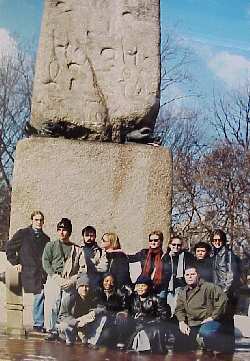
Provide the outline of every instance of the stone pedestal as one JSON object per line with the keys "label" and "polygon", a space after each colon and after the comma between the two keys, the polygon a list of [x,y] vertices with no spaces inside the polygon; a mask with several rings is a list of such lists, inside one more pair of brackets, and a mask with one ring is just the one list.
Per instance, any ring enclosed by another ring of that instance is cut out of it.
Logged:
{"label": "stone pedestal", "polygon": [[250,338],[250,317],[245,315],[235,315],[234,317],[235,329],[235,333],[236,337],[241,337]]}
{"label": "stone pedestal", "polygon": [[87,225],[94,225],[97,230],[97,242],[104,232],[113,231],[119,235],[122,247],[127,252],[133,252],[145,246],[150,232],[156,229],[162,230],[166,240],[168,239],[170,222],[172,184],[172,165],[170,152],[163,148],[157,148],[147,145],[101,143],[73,141],[60,138],[29,138],[18,143],[15,161],[13,184],[11,215],[11,234],[30,222],[30,214],[35,209],[40,209],[45,215],[45,231],[52,239],[56,237],[56,224],[63,217],[71,218],[73,225],[72,241],[77,242],[81,239],[81,229]]}
{"label": "stone pedestal", "polygon": [[23,326],[23,306],[22,289],[20,279],[20,274],[16,272],[15,268],[8,264],[6,271],[6,310],[7,314],[6,316],[7,320],[6,329],[6,333],[10,335],[21,336],[25,336],[25,330]]}
{"label": "stone pedestal", "polygon": [[[131,254],[147,245],[148,235],[152,230],[163,230],[166,245],[169,235],[171,208],[172,180],[172,161],[170,152],[163,148],[157,148],[147,145],[102,143],[73,141],[60,138],[29,138],[18,143],[15,160],[12,197],[10,234],[30,223],[30,215],[33,210],[41,210],[45,216],[45,231],[52,239],[56,239],[56,225],[62,217],[71,218],[73,225],[72,241],[78,243],[81,238],[81,229],[87,225],[93,225],[97,230],[97,242],[104,232],[114,231],[118,234],[123,250]],[[26,301],[22,299],[22,294],[18,284],[15,272],[11,266],[8,271],[7,290],[7,333],[24,334],[23,325],[23,305]],[[13,282],[17,284],[12,287]]]}

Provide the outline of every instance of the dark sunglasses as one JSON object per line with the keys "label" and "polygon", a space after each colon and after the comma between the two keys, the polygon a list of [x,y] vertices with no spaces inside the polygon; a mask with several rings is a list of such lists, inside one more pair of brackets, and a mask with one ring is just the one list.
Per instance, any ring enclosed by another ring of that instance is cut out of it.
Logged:
{"label": "dark sunglasses", "polygon": [[149,239],[149,242],[157,242],[161,239],[157,238],[159,239]]}

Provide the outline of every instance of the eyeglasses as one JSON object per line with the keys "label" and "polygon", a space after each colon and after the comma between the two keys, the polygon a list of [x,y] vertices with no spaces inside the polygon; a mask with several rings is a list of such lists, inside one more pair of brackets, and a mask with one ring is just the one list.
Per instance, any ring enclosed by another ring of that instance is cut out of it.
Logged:
{"label": "eyeglasses", "polygon": [[160,241],[159,237],[158,239],[149,239],[149,242],[159,242]]}
{"label": "eyeglasses", "polygon": [[169,245],[180,247],[183,245],[181,244],[172,243]]}
{"label": "eyeglasses", "polygon": [[211,241],[216,242],[222,242],[222,240],[220,239],[214,239]]}

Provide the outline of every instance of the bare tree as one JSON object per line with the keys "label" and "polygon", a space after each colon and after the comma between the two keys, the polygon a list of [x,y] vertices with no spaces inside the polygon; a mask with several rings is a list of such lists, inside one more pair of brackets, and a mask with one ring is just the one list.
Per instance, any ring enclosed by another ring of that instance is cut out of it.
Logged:
{"label": "bare tree", "polygon": [[173,90],[176,86],[186,84],[190,84],[192,80],[191,72],[190,74],[189,69],[189,65],[191,61],[191,52],[189,48],[180,43],[177,37],[168,31],[164,32],[164,39],[162,43],[161,52],[161,92],[163,100],[162,103],[162,107],[176,101],[190,96],[192,94],[176,94]]}
{"label": "bare tree", "polygon": [[[214,97],[214,129],[217,134],[217,142],[210,144],[206,141],[200,125],[201,113],[181,108],[170,108],[168,103],[161,111],[156,127],[156,133],[161,136],[163,144],[168,146],[173,152],[174,165],[172,223],[174,229],[178,231],[192,243],[202,239],[208,239],[214,227],[222,227],[228,234],[231,242],[236,239],[249,239],[250,233],[250,154],[249,145],[250,137],[249,133],[250,119],[250,88],[249,83],[246,87],[219,97]],[[165,82],[166,86],[171,86],[171,82]]]}
{"label": "bare tree", "polygon": [[214,95],[214,117],[213,124],[217,133],[221,147],[217,146],[218,151],[213,154],[213,167],[210,162],[210,168],[218,167],[223,163],[224,170],[217,169],[221,178],[225,181],[221,190],[221,181],[217,180],[218,187],[214,191],[214,198],[219,191],[222,204],[218,203],[219,211],[221,218],[219,222],[228,232],[232,241],[236,238],[250,239],[250,217],[249,219],[250,199],[249,193],[250,187],[250,82],[247,78],[245,85],[237,90],[231,91],[222,96],[218,96]]}
{"label": "bare tree", "polygon": [[165,40],[162,46],[161,63],[162,70],[161,77],[162,102],[160,111],[155,128],[155,133],[161,140],[162,145],[166,146],[172,150],[173,156],[173,195],[172,218],[172,225],[173,229],[179,231],[184,236],[191,236],[191,231],[196,220],[199,216],[199,199],[200,191],[196,180],[197,174],[198,161],[206,147],[203,131],[201,126],[202,120],[202,112],[193,108],[181,105],[180,101],[194,96],[199,96],[192,90],[190,93],[189,88],[193,88],[193,78],[189,70],[189,66],[192,61],[192,52],[187,47],[183,46],[179,40],[169,34],[165,34]]}
{"label": "bare tree", "polygon": [[14,41],[14,46],[0,54],[0,248],[8,235],[10,209],[11,181],[15,150],[17,141],[24,137],[24,133],[25,125],[30,116],[31,106],[31,101],[32,83],[34,71],[34,57],[30,51],[29,53],[19,44]]}
{"label": "bare tree", "polygon": [[201,113],[195,110],[191,110],[186,108],[178,108],[174,111],[166,108],[163,108],[160,113],[158,119],[155,129],[155,133],[161,138],[162,144],[168,146],[172,150],[173,154],[176,159],[178,158],[180,154],[189,154],[191,153],[195,155],[198,151],[199,153],[204,146],[205,148],[203,131],[201,125]]}
{"label": "bare tree", "polygon": [[218,97],[214,94],[214,112],[215,118],[213,124],[216,130],[219,137],[225,139],[226,143],[230,145],[236,143],[246,151],[249,150],[250,140],[250,83],[248,80],[245,87],[240,89],[236,91],[232,91],[223,96]]}
{"label": "bare tree", "polygon": [[207,208],[204,214],[207,226],[210,228],[219,227],[223,228],[229,235],[231,242],[238,237],[247,239],[250,227],[249,218],[249,202],[250,180],[250,156],[248,152],[244,152],[238,144],[229,144],[220,142],[211,152],[205,155],[201,163],[200,182],[205,191],[207,202]]}
{"label": "bare tree", "polygon": [[203,119],[201,112],[193,111],[186,109],[180,109],[174,113],[164,112],[162,121],[158,120],[156,131],[161,137],[164,145],[166,145],[172,150],[173,156],[173,191],[172,214],[172,228],[180,233],[188,239],[188,243],[193,243],[201,232],[196,226],[202,224],[202,214],[204,206],[202,189],[199,183],[199,176],[200,161],[207,149],[207,146],[201,124]]}
{"label": "bare tree", "polygon": [[17,44],[12,50],[12,51],[0,54],[0,171],[1,177],[10,191],[11,189],[11,178],[14,158],[14,154],[17,141],[24,137],[24,133],[25,125],[30,116],[31,104],[32,81],[34,72],[34,62],[33,57],[29,55]]}

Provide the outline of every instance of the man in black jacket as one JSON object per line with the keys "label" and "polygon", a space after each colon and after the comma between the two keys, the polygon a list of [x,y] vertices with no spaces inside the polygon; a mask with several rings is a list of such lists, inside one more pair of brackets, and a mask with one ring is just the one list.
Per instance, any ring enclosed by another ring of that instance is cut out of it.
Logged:
{"label": "man in black jacket", "polygon": [[209,282],[213,282],[213,269],[212,260],[210,256],[211,252],[211,246],[206,242],[201,241],[197,243],[196,243],[194,247],[195,261],[196,266],[201,279],[202,278],[205,281]]}
{"label": "man in black jacket", "polygon": [[21,279],[24,292],[30,293],[34,293],[33,310],[33,329],[39,332],[44,332],[44,292],[43,288],[47,276],[42,267],[42,256],[45,245],[50,239],[42,230],[44,222],[44,214],[40,211],[34,211],[31,215],[31,225],[25,228],[18,230],[7,243],[6,253],[8,261],[16,268],[17,272],[21,272]]}

